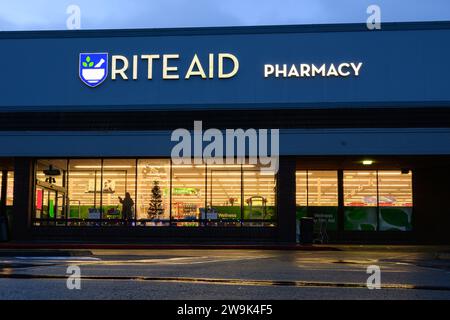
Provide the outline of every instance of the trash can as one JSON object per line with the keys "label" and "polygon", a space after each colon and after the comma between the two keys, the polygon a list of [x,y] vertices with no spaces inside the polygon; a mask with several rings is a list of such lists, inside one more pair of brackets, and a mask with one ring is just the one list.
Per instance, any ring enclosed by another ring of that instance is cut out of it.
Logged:
{"label": "trash can", "polygon": [[7,221],[5,217],[0,216],[0,242],[8,241],[8,228]]}
{"label": "trash can", "polygon": [[300,243],[303,244],[311,244],[313,243],[314,225],[314,219],[309,217],[302,217],[300,220]]}

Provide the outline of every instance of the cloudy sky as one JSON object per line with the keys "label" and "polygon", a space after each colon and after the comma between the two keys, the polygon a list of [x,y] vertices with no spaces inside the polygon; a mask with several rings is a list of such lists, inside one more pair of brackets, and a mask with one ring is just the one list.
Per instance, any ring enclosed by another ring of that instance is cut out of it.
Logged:
{"label": "cloudy sky", "polygon": [[415,21],[450,20],[450,0],[69,0],[0,0],[0,30],[31,30],[66,29],[67,7],[72,4],[78,5],[81,10],[81,29],[120,28],[186,27],[205,26],[227,26],[291,24],[338,23],[365,22],[367,18],[366,10],[369,5],[375,4],[381,7],[382,21]]}

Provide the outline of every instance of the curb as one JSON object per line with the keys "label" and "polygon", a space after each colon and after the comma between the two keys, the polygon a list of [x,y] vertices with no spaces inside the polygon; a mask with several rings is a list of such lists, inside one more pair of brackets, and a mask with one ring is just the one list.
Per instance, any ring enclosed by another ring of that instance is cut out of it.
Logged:
{"label": "curb", "polygon": [[448,252],[444,253],[438,253],[437,255],[437,259],[442,260],[449,260],[450,262],[450,253],[446,253]]}
{"label": "curb", "polygon": [[91,256],[94,254],[88,250],[76,250],[44,249],[13,249],[15,248],[8,249],[4,249],[0,246],[0,257],[15,257],[19,256],[28,257],[30,256],[35,257],[46,257],[50,256],[55,257],[74,257],[87,256]]}
{"label": "curb", "polygon": [[214,250],[236,250],[243,249],[247,250],[251,249],[256,250],[285,250],[308,251],[342,251],[336,247],[309,245],[284,245],[270,244],[266,245],[262,244],[252,245],[243,245],[235,244],[225,245],[221,244],[215,245],[185,244],[109,244],[87,243],[34,243],[0,243],[0,256],[3,249],[9,250],[11,249],[18,250],[44,250],[42,249],[58,250],[69,249],[67,250],[92,249],[103,250],[114,249],[141,250],[162,250],[191,249]]}

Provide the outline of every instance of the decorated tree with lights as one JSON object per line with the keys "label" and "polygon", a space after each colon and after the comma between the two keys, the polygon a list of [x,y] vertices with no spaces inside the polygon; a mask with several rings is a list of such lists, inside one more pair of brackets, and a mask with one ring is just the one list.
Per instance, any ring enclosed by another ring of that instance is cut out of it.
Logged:
{"label": "decorated tree with lights", "polygon": [[159,185],[159,181],[155,181],[154,180],[153,185],[151,192],[151,197],[148,210],[147,211],[148,218],[151,219],[159,218],[159,216],[163,214],[164,210],[163,205],[162,194],[161,189]]}

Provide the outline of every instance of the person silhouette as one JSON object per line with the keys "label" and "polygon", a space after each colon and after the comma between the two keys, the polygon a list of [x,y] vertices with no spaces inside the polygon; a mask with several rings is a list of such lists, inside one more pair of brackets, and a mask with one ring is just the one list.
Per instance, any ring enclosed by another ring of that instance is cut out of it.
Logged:
{"label": "person silhouette", "polygon": [[132,209],[134,205],[134,202],[131,197],[129,192],[126,192],[125,197],[125,198],[121,199],[123,198],[119,197],[119,200],[122,205],[122,217],[125,221],[125,225],[127,225],[131,224],[132,216]]}

